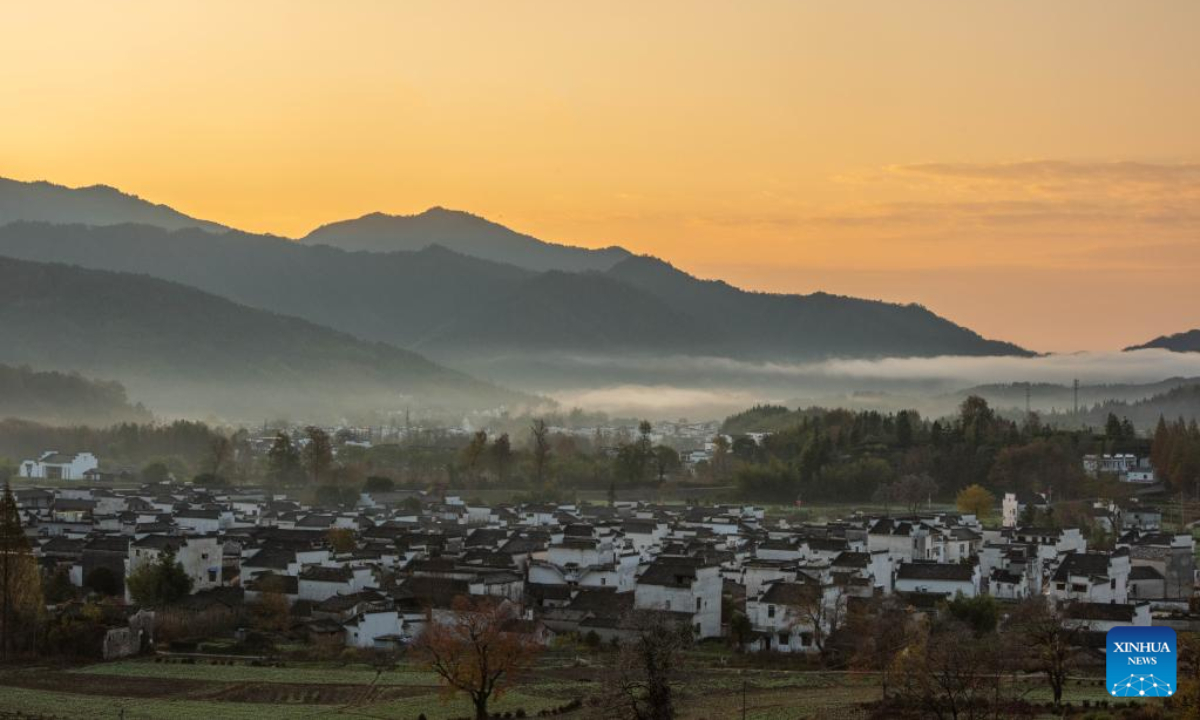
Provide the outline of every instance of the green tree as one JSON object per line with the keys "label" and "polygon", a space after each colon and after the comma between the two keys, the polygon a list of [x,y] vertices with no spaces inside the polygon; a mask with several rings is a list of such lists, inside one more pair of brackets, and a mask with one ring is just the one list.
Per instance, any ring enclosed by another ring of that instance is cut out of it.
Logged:
{"label": "green tree", "polygon": [[637,486],[644,480],[645,476],[648,458],[642,450],[640,443],[627,443],[620,446],[614,459],[616,472],[624,481],[627,486]]}
{"label": "green tree", "polygon": [[395,482],[390,478],[382,476],[368,476],[364,485],[364,491],[370,493],[384,493],[393,491],[395,488]]}
{"label": "green tree", "polygon": [[333,451],[331,442],[327,433],[319,427],[309,426],[305,431],[308,441],[305,445],[302,452],[303,461],[314,485],[319,485],[322,476],[329,471],[333,463]]}
{"label": "green tree", "polygon": [[896,420],[896,432],[897,444],[900,448],[905,449],[911,447],[913,443],[913,429],[910,414],[907,410],[902,410],[897,413]]}
{"label": "green tree", "polygon": [[492,461],[496,474],[498,482],[502,483],[507,480],[508,470],[512,462],[512,449],[508,433],[503,433],[493,441],[490,453]]}
{"label": "green tree", "polygon": [[947,605],[948,612],[955,618],[970,627],[977,638],[995,632],[999,619],[999,606],[995,598],[989,595],[981,595],[970,598],[963,596],[960,591]]}
{"label": "green tree", "polygon": [[960,421],[963,437],[967,444],[972,447],[986,442],[992,437],[997,417],[984,398],[973,395],[965,399],[960,406]]}
{"label": "green tree", "polygon": [[639,436],[638,443],[643,453],[649,454],[652,444],[651,438],[652,432],[652,424],[647,420],[641,420],[638,427]]}
{"label": "green tree", "polygon": [[157,461],[148,464],[142,469],[140,474],[143,482],[148,483],[161,483],[168,482],[171,478],[171,470],[165,462]]}
{"label": "green tree", "polygon": [[288,485],[297,479],[300,474],[301,462],[299,452],[293,443],[289,435],[281,431],[277,433],[267,456],[268,468],[267,473],[269,481],[277,487]]}
{"label": "green tree", "polygon": [[130,573],[126,579],[126,584],[131,596],[138,604],[154,607],[167,606],[189,595],[194,584],[177,560],[173,549],[168,548],[159,555],[159,559],[141,564]]}
{"label": "green tree", "polygon": [[653,451],[653,461],[656,474],[657,480],[660,485],[665,482],[666,477],[670,474],[678,472],[682,466],[682,464],[679,454],[675,449],[665,445],[657,445]]}

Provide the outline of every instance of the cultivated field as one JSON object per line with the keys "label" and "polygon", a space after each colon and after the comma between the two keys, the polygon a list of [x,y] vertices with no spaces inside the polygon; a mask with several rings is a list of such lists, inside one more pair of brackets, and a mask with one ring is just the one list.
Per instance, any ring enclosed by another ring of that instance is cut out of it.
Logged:
{"label": "cultivated field", "polygon": [[[326,663],[290,663],[285,667],[259,667],[247,664],[169,663],[140,659],[65,669],[39,668],[11,669],[0,672],[0,711],[60,718],[126,718],[130,720],[180,720],[220,718],[262,720],[281,718],[376,718],[380,720],[414,720],[423,713],[428,720],[444,720],[471,715],[465,697],[446,698],[432,674],[407,664],[379,672],[366,665]],[[747,720],[791,720],[801,718],[865,718],[859,704],[878,698],[875,677],[835,672],[810,672],[722,667],[716,654],[698,653],[691,657],[687,684],[681,689],[681,720],[717,720],[742,717],[743,703]],[[517,688],[492,705],[493,712],[531,716],[599,693],[598,668],[564,661],[561,656],[545,662]],[[1106,699],[1096,680],[1070,684],[1066,700],[1078,706]],[[1049,695],[1042,685],[1030,681],[1026,696],[1030,701],[1045,701]],[[564,717],[584,717],[584,711],[573,711]]]}

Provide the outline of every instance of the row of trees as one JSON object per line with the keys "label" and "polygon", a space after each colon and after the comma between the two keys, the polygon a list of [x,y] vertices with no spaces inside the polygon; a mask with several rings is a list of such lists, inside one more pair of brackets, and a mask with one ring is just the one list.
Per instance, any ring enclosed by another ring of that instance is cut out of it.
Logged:
{"label": "row of trees", "polygon": [[[872,499],[883,504],[912,507],[934,495],[953,498],[963,489],[975,485],[995,490],[1053,492],[1056,498],[1078,495],[1087,481],[1080,464],[1083,453],[1104,449],[1105,441],[1088,432],[1056,431],[1041,425],[1033,415],[1023,425],[998,416],[981,397],[968,397],[954,419],[928,421],[912,411],[887,414],[870,411],[812,409],[795,413],[776,407],[759,408],[730,418],[723,428],[777,428],[760,444],[743,435],[735,438],[731,447],[732,473],[743,499],[774,502],[811,501],[861,501]],[[785,418],[793,424],[781,426]]]}
{"label": "row of trees", "polygon": [[1170,423],[1161,417],[1155,431],[1151,454],[1152,465],[1158,477],[1175,490],[1187,490],[1191,492],[1200,492],[1200,428],[1194,420],[1187,424],[1182,418]]}
{"label": "row of trees", "polygon": [[850,659],[851,667],[878,673],[883,692],[882,706],[886,714],[928,716],[939,718],[999,718],[1019,715],[1028,686],[1016,678],[1031,673],[1043,676],[1055,706],[1060,706],[1069,676],[1089,652],[1082,646],[1087,627],[1070,623],[1058,609],[1041,597],[1030,598],[1002,617],[998,603],[990,595],[971,598],[957,597],[936,614],[926,616],[915,614],[896,596],[878,597],[849,616],[848,629],[855,640]]}
{"label": "row of trees", "polygon": [[[1028,675],[1042,676],[1056,707],[1061,705],[1070,675],[1089,654],[1085,646],[1086,625],[1071,624],[1058,608],[1041,597],[1027,599],[1004,614],[994,597],[956,597],[933,613],[917,613],[897,596],[879,596],[831,620],[843,638],[834,650],[828,638],[820,645],[823,655],[840,658],[846,668],[874,673],[882,688],[879,716],[958,718],[999,718],[1030,714]],[[417,657],[442,679],[448,692],[469,695],[477,718],[488,718],[489,704],[530,674],[541,648],[535,639],[524,632],[513,605],[490,598],[457,598],[451,618],[430,625],[414,649]],[[650,612],[632,611],[619,625],[625,637],[604,665],[602,691],[592,702],[599,717],[635,720],[671,720],[677,716],[678,691],[686,681],[686,652],[694,642],[691,628]],[[1181,694],[1199,695],[1200,687],[1194,681]],[[1184,664],[1197,661],[1190,654]]]}

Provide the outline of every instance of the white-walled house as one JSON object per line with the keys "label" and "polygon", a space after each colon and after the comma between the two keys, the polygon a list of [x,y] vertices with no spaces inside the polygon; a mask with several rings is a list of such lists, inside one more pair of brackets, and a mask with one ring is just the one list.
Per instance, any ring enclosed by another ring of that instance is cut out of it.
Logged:
{"label": "white-walled house", "polygon": [[988,593],[997,599],[1012,600],[1022,600],[1029,596],[1029,583],[1023,574],[1019,575],[1005,569],[995,568],[988,577]]}
{"label": "white-walled house", "polygon": [[1120,603],[1071,602],[1064,609],[1064,625],[1071,627],[1081,627],[1094,632],[1106,632],[1115,627],[1125,627],[1129,626],[1146,627],[1152,625],[1152,620],[1149,603],[1138,603],[1132,604]]}
{"label": "white-walled house", "polygon": [[896,592],[915,592],[943,594],[950,599],[959,593],[966,597],[974,597],[980,593],[980,573],[978,565],[966,563],[948,563],[914,562],[901,564],[898,569],[894,586]]}
{"label": "white-walled house", "polygon": [[394,609],[368,609],[357,614],[342,624],[345,631],[345,644],[349,647],[365,649],[373,648],[383,640],[400,637],[400,624],[398,612]]}
{"label": "white-walled house", "polygon": [[698,639],[721,636],[721,595],[723,584],[718,566],[695,557],[673,556],[662,556],[650,565],[637,580],[634,604],[637,609],[666,611],[690,615],[691,623]]}
{"label": "white-walled house", "polygon": [[62,453],[54,450],[45,452],[36,460],[26,460],[21,463],[19,470],[20,477],[27,478],[54,480],[84,480],[86,472],[98,469],[98,460],[91,452],[69,453]]}
{"label": "white-walled house", "polygon": [[230,525],[232,521],[232,513],[225,513],[226,522],[222,523],[223,512],[215,509],[204,509],[194,508],[177,511],[173,516],[176,525],[191,534],[213,534]]}
{"label": "white-walled house", "polygon": [[1128,551],[1119,551],[1112,553],[1068,553],[1063,555],[1053,575],[1050,585],[1050,596],[1058,601],[1077,601],[1097,603],[1126,603],[1128,598],[1128,582],[1131,566]]}
{"label": "white-walled house", "polygon": [[821,586],[815,583],[771,582],[758,597],[747,601],[746,612],[754,630],[759,636],[751,648],[787,653],[814,653],[820,651],[821,643],[820,637],[827,637],[831,631],[834,618],[842,616],[845,610],[846,596],[835,586]]}
{"label": "white-walled house", "polygon": [[1087,542],[1078,528],[1050,528],[1026,526],[1021,526],[1012,531],[1010,538],[1011,542],[1022,544],[1036,545],[1038,549],[1038,555],[1043,562],[1051,563],[1055,561],[1063,554],[1072,552],[1083,553],[1087,548]]}
{"label": "white-walled house", "polygon": [[301,570],[298,583],[298,599],[319,602],[338,595],[351,595],[373,584],[373,574],[370,568],[362,567],[335,567],[309,566]]}
{"label": "white-walled house", "polygon": [[[130,543],[126,563],[126,577],[144,564],[157,562],[163,554],[173,551],[177,562],[192,581],[192,593],[221,586],[223,581],[222,574],[224,545],[217,537],[191,537],[156,535],[148,535]],[[126,588],[126,600],[132,601]]]}

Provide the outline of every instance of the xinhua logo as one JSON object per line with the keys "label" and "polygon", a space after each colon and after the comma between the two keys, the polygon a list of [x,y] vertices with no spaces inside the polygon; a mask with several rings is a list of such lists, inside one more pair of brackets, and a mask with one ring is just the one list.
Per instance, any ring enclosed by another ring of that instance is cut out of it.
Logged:
{"label": "xinhua logo", "polygon": [[1176,692],[1176,634],[1173,629],[1164,627],[1117,627],[1108,631],[1106,638],[1106,683],[1110,695],[1121,697],[1168,697]]}

